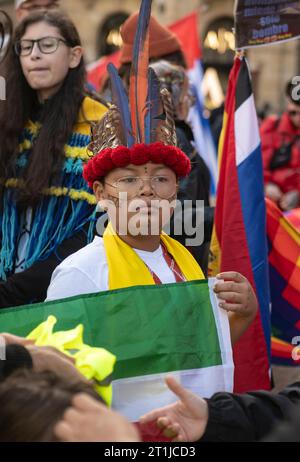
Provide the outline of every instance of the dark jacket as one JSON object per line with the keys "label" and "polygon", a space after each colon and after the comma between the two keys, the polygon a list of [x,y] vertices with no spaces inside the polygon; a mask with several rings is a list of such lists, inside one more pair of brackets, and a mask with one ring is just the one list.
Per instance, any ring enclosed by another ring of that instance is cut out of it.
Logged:
{"label": "dark jacket", "polygon": [[[271,439],[284,437],[286,425],[291,431],[294,439],[298,434],[298,442],[300,439],[300,433],[299,429],[300,417],[300,382],[297,382],[285,388],[282,392],[275,395],[267,391],[261,391],[243,394],[217,393],[211,399],[207,400],[209,408],[209,419],[205,434],[200,442],[251,442],[258,441],[269,436]],[[281,433],[277,432],[276,427],[283,421],[287,422]],[[297,415],[291,418],[292,414],[297,409]]]}
{"label": "dark jacket", "polygon": [[205,206],[209,206],[210,182],[210,174],[207,166],[202,158],[195,149],[192,144],[193,136],[191,129],[187,124],[181,121],[176,121],[176,131],[178,147],[189,157],[192,165],[191,173],[188,178],[180,180],[179,199],[203,200]]}
{"label": "dark jacket", "polygon": [[[207,166],[202,158],[195,149],[192,144],[193,140],[193,134],[189,126],[184,121],[176,121],[176,131],[178,147],[189,157],[192,167],[190,175],[188,177],[181,180],[178,193],[178,200],[182,203],[187,200],[192,201],[192,226],[195,227],[196,223],[197,203],[195,202],[200,200],[204,201],[204,223],[201,222],[204,232],[203,243],[200,245],[188,247],[186,243],[186,239],[193,240],[195,236],[186,235],[184,232],[180,235],[176,235],[173,228],[174,220],[179,220],[184,223],[184,220],[189,218],[181,213],[179,217],[175,210],[175,216],[171,221],[171,231],[170,235],[182,244],[187,247],[197,261],[206,275],[207,272],[209,249],[213,225],[214,209],[209,206],[210,184],[210,174]],[[183,232],[185,229],[183,225]]]}
{"label": "dark jacket", "polygon": [[79,250],[87,244],[87,231],[88,225],[84,229],[62,243],[50,257],[43,261],[39,261],[33,264],[29,269],[11,276],[5,281],[0,281],[0,308],[5,308],[23,305],[31,303],[36,303],[45,301],[52,274],[56,267],[66,258]]}

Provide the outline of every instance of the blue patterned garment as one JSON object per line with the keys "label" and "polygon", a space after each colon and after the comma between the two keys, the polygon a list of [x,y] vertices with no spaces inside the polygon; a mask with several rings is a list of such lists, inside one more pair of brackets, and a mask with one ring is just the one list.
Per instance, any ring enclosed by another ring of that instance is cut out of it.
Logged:
{"label": "blue patterned garment", "polygon": [[[31,223],[26,223],[27,210],[20,212],[16,204],[16,190],[22,186],[22,182],[17,178],[11,178],[5,182],[5,188],[2,199],[0,218],[0,280],[4,281],[17,270],[16,266],[19,262],[19,244],[24,232],[24,223],[31,228],[26,237],[26,245],[22,244],[22,270],[26,270],[36,262],[47,259],[63,241],[71,237],[89,224],[87,235],[87,244],[92,240],[95,224],[95,198],[82,177],[83,163],[88,157],[86,148],[90,142],[89,123],[77,123],[74,133],[70,137],[65,147],[65,160],[60,177],[53,186],[44,191],[42,199],[32,212]],[[20,140],[20,153],[17,163],[17,171],[22,170],[26,165],[33,139],[38,133],[39,125],[29,121]],[[95,116],[95,104],[102,106],[98,111],[100,119],[105,111],[101,104],[93,101],[93,116]],[[85,115],[90,103],[90,98],[85,98]]]}

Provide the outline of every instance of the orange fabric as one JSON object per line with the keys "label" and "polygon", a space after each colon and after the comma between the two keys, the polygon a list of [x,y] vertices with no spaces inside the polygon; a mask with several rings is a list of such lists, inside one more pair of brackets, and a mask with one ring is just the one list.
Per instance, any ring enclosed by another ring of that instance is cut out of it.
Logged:
{"label": "orange fabric", "polygon": [[[181,50],[181,45],[175,34],[166,27],[162,25],[151,15],[149,30],[150,35],[149,38],[149,58],[159,57]],[[134,41],[138,18],[138,13],[133,13],[125,22],[121,28],[121,34],[123,41],[123,45],[121,51],[121,57],[120,59],[121,63],[131,63],[132,59]]]}

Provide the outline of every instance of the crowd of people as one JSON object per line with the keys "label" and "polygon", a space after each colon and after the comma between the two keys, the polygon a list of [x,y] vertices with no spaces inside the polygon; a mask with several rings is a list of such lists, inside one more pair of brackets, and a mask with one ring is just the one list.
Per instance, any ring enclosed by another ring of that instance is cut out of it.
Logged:
{"label": "crowd of people", "polygon": [[[140,442],[141,438],[137,428],[118,413],[108,408],[94,390],[92,383],[87,381],[76,369],[70,360],[56,350],[48,347],[35,347],[30,341],[7,334],[1,335],[7,345],[7,360],[0,362],[0,401],[1,405],[0,426],[0,442],[8,442]],[[179,400],[175,403],[153,411],[141,417],[140,426],[155,421],[165,436],[174,442],[212,442],[299,441],[298,429],[300,396],[300,382],[293,383],[276,395],[263,390],[244,394],[216,393],[209,399],[203,399],[182,387],[173,377],[169,376],[166,380],[166,384]]]}
{"label": "crowd of people", "polygon": [[[175,35],[151,17],[149,28],[149,58],[161,99],[147,138],[138,107],[130,108],[133,127],[122,116],[123,106],[117,107],[114,90],[120,81],[112,75],[99,95],[87,83],[83,48],[76,26],[59,8],[59,2],[47,0],[16,1],[16,26],[11,45],[0,71],[7,81],[7,98],[0,107],[0,309],[142,285],[172,284],[203,279],[207,273],[208,255],[213,223],[213,208],[210,203],[210,176],[208,168],[194,146],[193,132],[187,122],[188,114],[194,99],[190,89],[184,54]],[[77,371],[71,358],[50,347],[40,347],[25,339],[4,332],[0,338],[6,346],[6,361],[0,360],[0,442],[83,441],[139,442],[142,438],[137,428],[118,413],[110,409],[95,390],[93,382],[86,379]],[[140,418],[140,427],[154,421],[165,436],[174,441],[271,441],[300,440],[296,425],[300,417],[300,382],[294,383],[276,395],[266,391],[252,392],[241,395],[221,391],[208,399],[203,399],[184,388],[171,375],[166,381],[167,386],[180,400],[154,410]],[[286,110],[281,117],[269,116],[261,124],[262,149],[265,177],[265,193],[285,212],[300,206],[300,99],[295,98],[294,86],[289,82],[286,89]],[[228,313],[231,343],[235,345],[254,320],[258,307],[255,293],[247,278],[233,271],[220,274],[214,288],[220,307]],[[199,246],[186,248],[186,235],[177,235],[172,226],[170,236],[162,233],[166,222],[174,220],[172,201],[192,201],[192,213],[197,214],[197,201],[204,201],[205,239]],[[133,13],[122,27],[121,67],[118,71],[126,90],[131,91],[134,45],[139,15]],[[147,232],[133,233],[128,224],[136,214],[122,199],[124,192],[129,201],[141,199],[139,223]],[[108,224],[101,236],[95,225],[100,214],[96,204],[101,206],[101,215],[107,214]],[[169,204],[168,214],[158,212],[152,216],[151,202],[155,200]]]}

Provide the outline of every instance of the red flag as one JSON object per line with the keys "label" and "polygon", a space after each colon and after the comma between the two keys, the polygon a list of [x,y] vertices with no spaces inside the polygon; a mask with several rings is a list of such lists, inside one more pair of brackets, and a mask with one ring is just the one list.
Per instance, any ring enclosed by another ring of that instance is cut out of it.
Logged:
{"label": "red flag", "polygon": [[169,28],[172,32],[176,34],[181,43],[182,49],[184,53],[187,63],[188,69],[193,68],[195,61],[202,58],[202,52],[200,44],[200,38],[198,28],[198,19],[197,14],[198,13],[194,12],[189,15],[183,18],[169,26]]}
{"label": "red flag", "polygon": [[114,64],[118,68],[120,64],[119,60],[120,56],[120,50],[110,55],[101,58],[97,61],[89,65],[87,69],[87,78],[89,83],[98,91],[102,88],[108,75],[107,72],[107,65],[110,63]]}
{"label": "red flag", "polygon": [[226,102],[223,129],[219,150],[220,170],[215,217],[215,227],[211,250],[210,274],[213,275],[221,271],[237,271],[246,277],[256,291],[260,309],[254,321],[235,346],[234,351],[235,377],[235,392],[243,392],[258,389],[268,389],[270,385],[269,375],[270,331],[268,257],[266,235],[266,214],[264,198],[261,148],[258,125],[254,102],[246,60],[236,57],[230,76]]}

